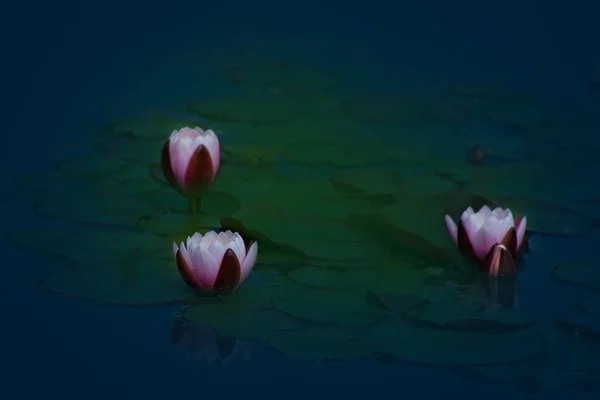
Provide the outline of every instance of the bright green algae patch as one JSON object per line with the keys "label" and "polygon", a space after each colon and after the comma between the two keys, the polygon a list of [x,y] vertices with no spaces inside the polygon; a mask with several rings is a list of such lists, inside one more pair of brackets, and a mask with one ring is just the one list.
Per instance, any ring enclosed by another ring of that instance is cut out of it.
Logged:
{"label": "bright green algae patch", "polygon": [[[533,233],[572,236],[586,235],[595,229],[600,195],[592,184],[565,186],[565,182],[583,182],[559,152],[547,159],[526,151],[538,143],[528,142],[548,116],[538,103],[489,84],[454,84],[443,93],[427,97],[399,93],[336,95],[335,79],[318,70],[283,63],[251,62],[228,68],[222,75],[240,92],[192,100],[184,110],[132,116],[112,123],[81,147],[82,156],[64,161],[46,174],[23,178],[23,198],[45,222],[33,242],[27,226],[12,233],[13,242],[53,263],[54,267],[40,278],[40,288],[59,295],[125,306],[146,306],[177,303],[188,304],[182,315],[191,325],[210,326],[226,337],[260,342],[287,356],[315,360],[351,360],[370,357],[460,368],[473,376],[516,384],[525,376],[535,376],[543,387],[553,387],[558,370],[567,372],[543,360],[541,353],[557,355],[561,340],[548,340],[548,329],[522,309],[500,307],[484,290],[470,290],[465,266],[446,231],[444,214],[457,219],[464,208],[498,204],[528,218],[528,228]],[[226,298],[201,298],[182,282],[174,264],[171,245],[194,233],[229,228],[259,242],[259,260],[246,286]],[[159,165],[161,147],[172,130],[193,125],[214,129],[222,140],[222,165],[215,184],[199,203],[200,214],[191,216],[186,201],[164,181]],[[551,273],[561,283],[598,289],[596,267],[593,262],[561,263]],[[560,324],[588,334],[570,348],[577,354],[584,352],[579,344],[598,333],[598,300],[581,299],[582,316]],[[474,115],[504,127],[516,127],[528,133],[497,142],[481,134],[466,134],[461,127]],[[503,164],[475,167],[463,154],[473,145],[486,146]],[[567,360],[579,373],[563,373],[565,384],[598,375],[593,364],[579,365]],[[508,158],[516,154],[532,159],[526,162]]]}

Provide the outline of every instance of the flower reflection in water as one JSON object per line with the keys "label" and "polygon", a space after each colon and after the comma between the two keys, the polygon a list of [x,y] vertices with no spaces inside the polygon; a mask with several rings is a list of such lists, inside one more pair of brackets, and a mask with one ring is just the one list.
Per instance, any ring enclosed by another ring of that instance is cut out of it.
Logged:
{"label": "flower reflection in water", "polygon": [[488,304],[490,308],[498,309],[499,308],[514,308],[516,309],[520,307],[520,302],[517,279],[514,277],[486,277],[483,284],[486,291],[489,303]]}
{"label": "flower reflection in water", "polygon": [[251,343],[234,338],[223,336],[211,326],[191,323],[180,317],[174,320],[172,329],[171,338],[172,344],[181,351],[188,357],[195,360],[200,360],[211,364],[217,362],[224,364],[228,364],[240,354],[247,361],[251,359],[252,355]]}

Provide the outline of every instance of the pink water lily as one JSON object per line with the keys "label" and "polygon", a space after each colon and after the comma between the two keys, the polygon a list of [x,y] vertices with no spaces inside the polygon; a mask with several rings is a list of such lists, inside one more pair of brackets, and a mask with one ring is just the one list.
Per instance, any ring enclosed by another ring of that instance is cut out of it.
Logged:
{"label": "pink water lily", "polygon": [[255,264],[259,245],[255,242],[249,242],[247,249],[242,237],[237,232],[227,231],[218,233],[211,231],[204,235],[197,233],[187,239],[186,243],[181,242],[179,246],[174,242],[173,251],[180,274],[185,282],[192,287],[206,293],[229,293],[235,291],[244,284]]}
{"label": "pink water lily", "polygon": [[193,128],[185,127],[179,130],[174,130],[162,148],[161,164],[163,173],[168,182],[179,192],[189,197],[199,197],[211,186],[217,175],[220,164],[220,146],[218,136],[211,130],[204,131],[200,128]]}
{"label": "pink water lily", "polygon": [[510,209],[496,208],[492,210],[487,206],[483,206],[477,213],[470,207],[462,213],[458,226],[447,214],[445,218],[446,226],[452,238],[462,252],[468,256],[473,257],[486,264],[490,274],[494,275],[501,274],[503,270],[514,268],[514,258],[523,242],[527,224],[526,217],[521,218],[514,218]]}

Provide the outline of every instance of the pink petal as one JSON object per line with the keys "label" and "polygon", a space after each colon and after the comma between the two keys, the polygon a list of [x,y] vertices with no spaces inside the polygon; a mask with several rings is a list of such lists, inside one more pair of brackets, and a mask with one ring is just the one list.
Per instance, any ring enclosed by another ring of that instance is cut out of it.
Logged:
{"label": "pink petal", "polygon": [[456,244],[457,242],[457,227],[455,223],[449,215],[445,215],[445,223],[448,231],[452,239]]}
{"label": "pink petal", "polygon": [[462,223],[465,230],[472,244],[474,245],[473,241],[477,237],[482,225],[482,223],[479,218],[477,214],[466,215],[463,213]]}
{"label": "pink petal", "polygon": [[185,187],[185,178],[187,167],[195,149],[192,148],[192,140],[186,137],[179,138],[176,133],[172,138],[170,144],[170,157],[173,174],[181,189]]}
{"label": "pink petal", "polygon": [[496,244],[501,244],[504,238],[510,229],[514,227],[514,223],[511,216],[503,219],[499,219],[492,215],[486,222],[480,231],[480,235],[482,235],[483,239],[482,247],[485,248],[486,254]]}
{"label": "pink petal", "polygon": [[238,283],[237,288],[241,287],[247,279],[255,264],[257,257],[258,247],[258,243],[254,242],[250,247],[243,261],[240,266],[240,279]]}
{"label": "pink petal", "polygon": [[487,246],[485,238],[481,230],[472,234],[468,234],[470,241],[476,256],[480,261],[484,261],[490,248]]}
{"label": "pink petal", "polygon": [[213,163],[213,181],[219,169],[220,163],[220,146],[218,138],[216,134],[211,130],[207,130],[206,132],[209,136],[203,143],[209,152],[211,157],[212,165]]}
{"label": "pink petal", "polygon": [[198,248],[193,254],[192,260],[193,270],[198,279],[200,285],[200,289],[206,292],[212,292],[219,270],[222,257],[218,260],[209,252],[202,248]]}
{"label": "pink petal", "polygon": [[516,230],[517,244],[517,250],[518,250],[523,242],[526,231],[527,220],[526,217],[521,218],[516,218],[515,223]]}

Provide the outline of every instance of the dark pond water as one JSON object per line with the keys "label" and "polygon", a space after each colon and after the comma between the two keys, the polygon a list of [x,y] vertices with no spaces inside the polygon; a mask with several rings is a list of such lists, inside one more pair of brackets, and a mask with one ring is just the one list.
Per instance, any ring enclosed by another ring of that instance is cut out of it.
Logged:
{"label": "dark pond water", "polygon": [[[597,259],[600,195],[597,133],[600,129],[600,67],[598,10],[581,2],[510,1],[492,5],[466,0],[448,3],[428,0],[393,3],[300,2],[99,2],[6,3],[2,5],[4,125],[2,250],[4,257],[0,287],[4,319],[1,356],[7,369],[1,384],[6,397],[187,399],[193,396],[287,398],[392,396],[418,399],[457,395],[463,398],[597,398],[600,388],[600,278]],[[235,294],[216,298],[199,296],[182,282],[173,259],[172,244],[195,232],[235,229],[259,244],[258,260],[247,282]],[[489,279],[461,257],[444,226],[445,213],[456,219],[466,207],[485,204],[509,207],[516,216],[527,216],[527,235],[517,257],[518,273],[515,279]],[[171,132],[188,125],[213,129],[222,143],[219,175],[192,216],[188,202],[167,184],[159,166],[161,148]]]}

